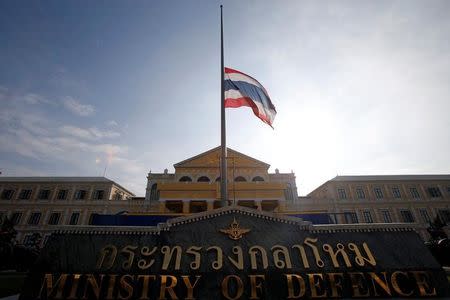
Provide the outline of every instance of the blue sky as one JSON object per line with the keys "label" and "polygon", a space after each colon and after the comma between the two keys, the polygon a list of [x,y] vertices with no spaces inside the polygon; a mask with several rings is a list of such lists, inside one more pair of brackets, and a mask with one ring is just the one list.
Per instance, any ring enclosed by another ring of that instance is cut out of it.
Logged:
{"label": "blue sky", "polygon": [[[147,171],[160,172],[176,163],[220,144],[220,70],[219,1],[1,1],[0,6],[0,168],[3,176],[56,175],[73,176],[100,176],[107,165],[107,176],[132,190],[138,195],[144,195]],[[225,65],[253,75],[266,87],[278,111],[273,130],[254,116],[248,108],[227,109],[228,146],[239,151],[271,164],[271,171],[296,172],[299,191],[302,196],[335,175],[376,174],[449,173],[450,167],[450,96],[450,1],[225,1],[224,5]]]}

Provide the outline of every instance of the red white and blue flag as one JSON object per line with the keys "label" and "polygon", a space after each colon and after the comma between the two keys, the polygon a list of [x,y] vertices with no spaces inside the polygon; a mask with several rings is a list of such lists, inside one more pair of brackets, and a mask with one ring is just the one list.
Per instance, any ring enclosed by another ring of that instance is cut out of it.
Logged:
{"label": "red white and blue flag", "polygon": [[265,88],[255,79],[248,75],[236,70],[228,68],[225,68],[224,80],[225,100],[225,107],[235,108],[243,106],[247,106],[251,108],[256,116],[272,127],[272,124],[276,114],[276,110]]}

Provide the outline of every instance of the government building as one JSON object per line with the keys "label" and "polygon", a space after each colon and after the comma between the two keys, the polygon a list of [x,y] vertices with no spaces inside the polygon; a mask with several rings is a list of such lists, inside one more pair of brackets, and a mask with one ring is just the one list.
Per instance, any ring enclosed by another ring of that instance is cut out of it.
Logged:
{"label": "government building", "polygon": [[[148,173],[145,197],[138,197],[118,183],[103,177],[0,177],[0,220],[7,218],[12,221],[18,233],[16,240],[26,245],[35,233],[39,233],[44,244],[53,231],[76,226],[96,225],[109,226],[156,226],[172,218],[220,208],[220,146],[175,164],[173,174],[166,170],[162,173]],[[401,175],[337,176],[318,187],[306,196],[298,196],[294,173],[281,173],[276,169],[274,173],[268,173],[271,165],[228,148],[228,191],[229,205],[235,205],[292,217],[302,218],[315,224],[344,224],[365,223],[406,223],[417,231],[424,240],[430,239],[427,230],[429,223],[437,218],[450,225],[450,175]],[[449,235],[450,229],[447,225],[444,229]]]}

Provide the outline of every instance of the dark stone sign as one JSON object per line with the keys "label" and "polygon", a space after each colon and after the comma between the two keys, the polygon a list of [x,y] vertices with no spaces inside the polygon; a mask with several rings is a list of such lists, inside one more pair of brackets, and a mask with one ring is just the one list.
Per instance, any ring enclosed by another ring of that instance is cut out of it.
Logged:
{"label": "dark stone sign", "polygon": [[315,226],[301,220],[237,207],[230,207],[171,220],[157,228],[101,227],[86,227],[59,232],[52,235],[28,278],[20,299],[272,299],[333,298],[444,297],[449,295],[448,284],[445,273],[429,252],[416,232],[404,227],[379,225],[334,225]]}

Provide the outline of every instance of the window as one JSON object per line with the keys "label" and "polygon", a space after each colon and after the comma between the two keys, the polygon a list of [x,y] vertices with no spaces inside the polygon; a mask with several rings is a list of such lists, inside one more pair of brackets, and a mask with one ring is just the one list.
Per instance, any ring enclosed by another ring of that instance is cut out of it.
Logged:
{"label": "window", "polygon": [[357,188],[356,191],[358,200],[359,199],[365,199],[365,194],[363,189],[361,188]]}
{"label": "window", "polygon": [[150,195],[150,200],[159,200],[159,192],[157,188],[157,183],[154,183],[151,188]]}
{"label": "window", "polygon": [[40,190],[38,195],[38,199],[43,200],[48,200],[50,196],[50,190],[46,189],[42,189],[44,190]]}
{"label": "window", "polygon": [[401,210],[400,212],[403,222],[408,223],[412,223],[414,222],[414,218],[411,212],[412,211],[406,210]]}
{"label": "window", "polygon": [[442,209],[438,211],[439,217],[440,215],[441,221],[442,221],[446,223],[450,223],[450,210],[446,209],[442,210]]}
{"label": "window", "polygon": [[30,199],[32,192],[32,190],[30,189],[24,189],[23,191],[22,189],[19,195],[19,199],[23,200],[27,200]]}
{"label": "window", "polygon": [[40,216],[41,218],[41,213],[39,212],[35,212],[31,214],[28,220],[28,224],[31,225],[37,225],[39,224]]}
{"label": "window", "polygon": [[374,190],[375,195],[377,199],[381,199],[383,198],[383,194],[381,188],[379,187],[375,187]]}
{"label": "window", "polygon": [[426,209],[421,209],[419,210],[422,220],[426,223],[430,223],[431,221],[431,220],[428,213]]}
{"label": "window", "polygon": [[265,180],[260,176],[257,176],[253,178],[252,181],[255,182],[261,182]]}
{"label": "window", "polygon": [[429,195],[433,198],[440,197],[442,196],[441,192],[438,187],[428,187],[427,190]]}
{"label": "window", "polygon": [[373,223],[373,221],[370,211],[363,211],[363,215],[365,223]]}
{"label": "window", "polygon": [[420,197],[420,195],[417,189],[418,188],[412,187],[410,189],[411,197],[415,199],[421,198]]}
{"label": "window", "polygon": [[34,238],[33,239],[33,235],[29,234],[25,235],[23,242],[23,245],[28,246],[32,246]]}
{"label": "window", "polygon": [[74,214],[73,212],[70,218],[69,225],[77,225],[79,220],[80,213],[79,212],[75,212]]}
{"label": "window", "polygon": [[358,219],[356,213],[354,212],[346,212],[344,213],[345,221],[348,224],[358,223]]}
{"label": "window", "polygon": [[19,224],[23,214],[20,212],[16,212],[11,215],[11,221],[14,225],[18,225]]}
{"label": "window", "polygon": [[340,188],[336,191],[338,191],[338,195],[339,199],[347,199],[346,194],[346,193],[345,189],[341,188]]}
{"label": "window", "polygon": [[122,200],[123,195],[122,194],[117,192],[115,195],[115,200]]}
{"label": "window", "polygon": [[68,194],[68,190],[59,190],[58,192],[57,199],[60,200],[64,200],[66,199]]}
{"label": "window", "polygon": [[383,218],[383,222],[386,223],[392,223],[392,221],[389,210],[381,210],[381,213]]}
{"label": "window", "polygon": [[287,200],[293,200],[294,198],[292,189],[292,185],[289,183],[287,183],[287,189],[284,190],[285,198]]}
{"label": "window", "polygon": [[235,178],[235,182],[246,182],[246,180],[243,176],[239,176]]}
{"label": "window", "polygon": [[62,213],[51,213],[48,223],[50,225],[58,225],[61,214]]}
{"label": "window", "polygon": [[0,223],[4,222],[3,221],[3,218],[7,216],[6,213],[7,212],[0,211]]}
{"label": "window", "polygon": [[78,190],[75,195],[75,199],[78,200],[82,200],[86,199],[87,193],[87,191],[85,190]]}
{"label": "window", "polygon": [[102,200],[104,197],[104,190],[96,190],[94,195],[94,199],[97,200]]}
{"label": "window", "polygon": [[399,188],[397,187],[393,187],[392,189],[392,193],[394,198],[401,198],[401,193]]}
{"label": "window", "polygon": [[192,179],[188,176],[184,176],[180,178],[179,182],[192,182]]}
{"label": "window", "polygon": [[210,179],[206,176],[202,176],[198,178],[197,182],[210,182]]}
{"label": "window", "polygon": [[2,191],[1,199],[5,200],[9,200],[12,199],[12,198],[14,194],[14,190],[10,189],[6,189]]}

